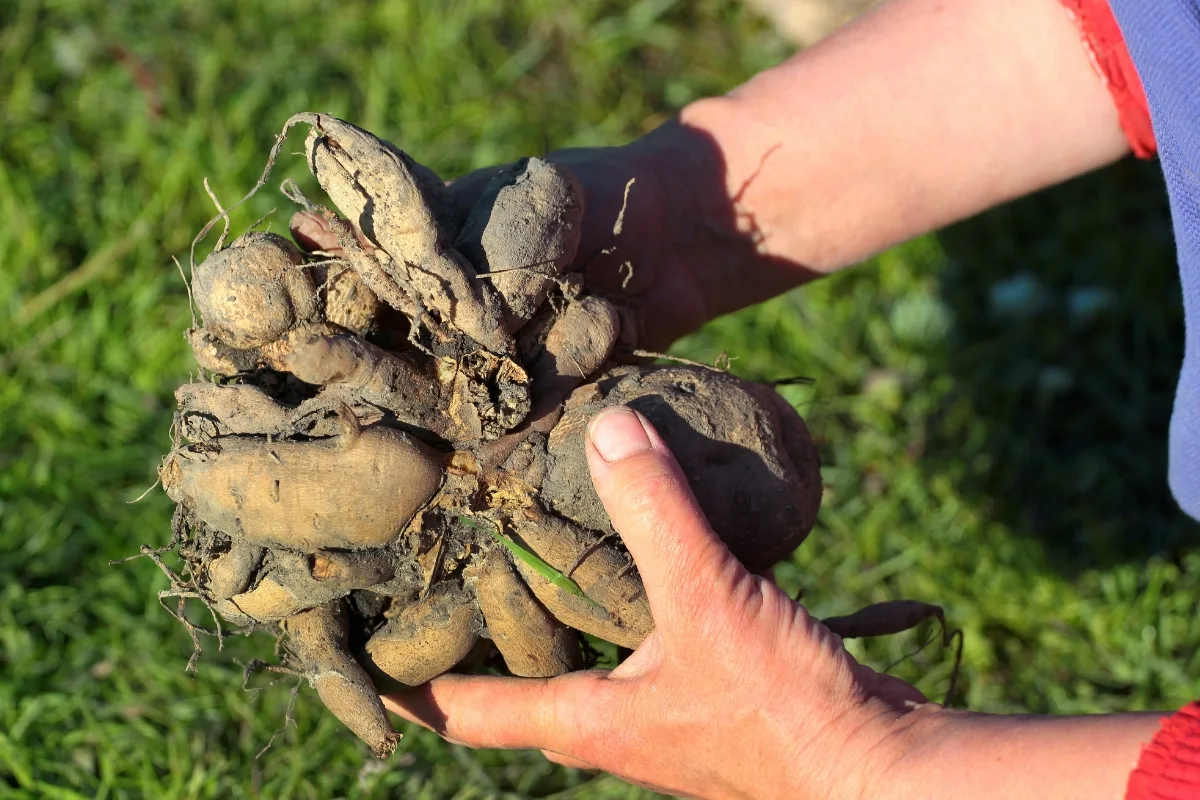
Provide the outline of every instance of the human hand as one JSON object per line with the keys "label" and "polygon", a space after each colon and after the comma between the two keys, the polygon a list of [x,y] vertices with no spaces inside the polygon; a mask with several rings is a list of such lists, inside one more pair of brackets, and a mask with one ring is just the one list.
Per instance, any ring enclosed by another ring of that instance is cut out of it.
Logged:
{"label": "human hand", "polygon": [[856,663],[838,638],[767,579],[748,573],[715,535],[704,518],[675,459],[643,416],[618,406],[599,413],[589,426],[587,454],[596,490],[640,570],[657,627],[639,649],[614,670],[577,672],[546,680],[446,675],[409,692],[384,698],[392,710],[454,742],[476,747],[539,748],[559,764],[604,769],[636,784],[677,795],[706,798],[875,796],[891,765],[903,757],[907,739],[902,733],[926,699],[913,687]]}
{"label": "human hand", "polygon": [[[759,255],[753,222],[738,211],[728,191],[723,157],[712,138],[698,129],[675,121],[623,147],[559,149],[545,158],[566,166],[577,176],[584,192],[583,230],[573,269],[584,272],[589,291],[611,298],[633,314],[625,316],[637,330],[623,332],[622,338],[642,349],[665,350],[671,342],[717,316],[775,295],[812,276],[793,264]],[[292,235],[303,248],[338,254],[337,239],[320,213],[298,212],[291,220]],[[450,183],[449,193],[464,216],[502,165],[479,169]]]}

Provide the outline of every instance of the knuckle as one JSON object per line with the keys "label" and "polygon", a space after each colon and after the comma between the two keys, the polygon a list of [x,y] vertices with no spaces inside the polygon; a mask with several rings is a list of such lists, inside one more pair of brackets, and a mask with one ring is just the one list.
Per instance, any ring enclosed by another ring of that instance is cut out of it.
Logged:
{"label": "knuckle", "polygon": [[715,652],[737,654],[754,645],[754,634],[778,630],[784,621],[783,609],[776,596],[783,594],[765,590],[758,578],[747,571],[727,549],[714,547],[714,552],[702,578],[672,598],[674,616],[683,622],[681,633],[690,639],[701,641]]}

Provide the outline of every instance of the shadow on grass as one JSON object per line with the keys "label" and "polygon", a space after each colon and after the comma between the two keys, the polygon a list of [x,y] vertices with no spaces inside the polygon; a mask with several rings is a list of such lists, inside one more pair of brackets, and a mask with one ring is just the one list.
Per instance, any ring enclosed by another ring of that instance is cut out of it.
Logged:
{"label": "shadow on grass", "polygon": [[1177,508],[1166,485],[1166,436],[1175,384],[1182,356],[1183,318],[1174,247],[1163,184],[1157,163],[1126,162],[1057,188],[1013,203],[945,231],[939,237],[949,263],[940,278],[942,296],[957,320],[941,364],[958,388],[936,423],[923,459],[938,469],[965,463],[964,487],[985,501],[998,521],[1044,542],[1052,561],[1066,574],[1157,554],[1172,556],[1200,541],[1200,529]]}

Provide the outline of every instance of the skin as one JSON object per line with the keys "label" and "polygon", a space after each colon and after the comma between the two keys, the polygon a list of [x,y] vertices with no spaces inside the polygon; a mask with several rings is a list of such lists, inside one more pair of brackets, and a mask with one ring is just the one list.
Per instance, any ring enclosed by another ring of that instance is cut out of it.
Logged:
{"label": "skin", "polygon": [[597,414],[588,430],[588,459],[596,489],[641,573],[657,627],[634,653],[615,670],[577,672],[546,680],[444,675],[411,692],[384,698],[388,708],[460,745],[497,748],[541,748],[552,760],[574,767],[603,769],[639,785],[677,796],[712,798],[808,798],[1121,797],[1125,779],[1158,723],[1157,715],[1079,718],[1002,717],[949,710],[928,702],[913,686],[858,664],[834,635],[769,580],[746,571],[709,527],[679,466],[649,422],[632,410],[617,406]]}
{"label": "skin", "polygon": [[[640,344],[657,349],[714,317],[755,303],[853,263],[898,242],[1112,162],[1128,152],[1113,103],[1058,0],[897,0],[723,97],[699,100],[658,131],[620,148],[561,151],[550,157],[571,167],[583,185],[587,204],[579,261],[593,287],[622,298],[640,312]],[[609,409],[590,427],[588,456],[596,489],[643,575],[657,628],[629,660],[611,673],[584,672],[543,681],[445,676],[413,692],[388,699],[390,708],[456,742],[478,747],[539,748],[561,763],[602,768],[641,785],[692,797],[966,797],[1120,797],[1138,755],[1158,727],[1158,714],[1070,718],[979,715],[925,704],[913,688],[857,665],[834,636],[770,583],[747,572],[711,534],[670,455],[645,422]],[[491,175],[486,169],[455,182],[451,192],[467,207]],[[296,220],[298,240],[324,241],[317,220]],[[612,231],[629,180],[633,179],[621,233]],[[694,652],[711,654],[701,664],[689,663]]]}

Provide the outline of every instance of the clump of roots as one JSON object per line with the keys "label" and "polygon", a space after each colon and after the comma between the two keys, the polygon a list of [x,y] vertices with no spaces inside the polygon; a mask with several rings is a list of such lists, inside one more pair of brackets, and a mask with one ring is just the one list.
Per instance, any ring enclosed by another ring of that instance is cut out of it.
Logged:
{"label": "clump of roots", "polygon": [[[382,758],[394,750],[397,739],[377,693],[419,684],[449,670],[489,666],[517,676],[548,677],[584,667],[593,658],[585,634],[632,650],[654,629],[640,577],[592,488],[582,447],[585,423],[600,408],[624,403],[645,413],[684,463],[704,510],[735,554],[752,568],[765,568],[800,545],[814,523],[821,492],[816,449],[800,417],[771,389],[698,364],[621,366],[617,354],[640,352],[615,300],[590,290],[576,259],[586,202],[576,178],[561,165],[531,157],[500,171],[470,207],[460,207],[437,176],[395,146],[332,116],[304,112],[289,119],[253,192],[264,186],[290,128],[307,124],[306,163],[336,211],[311,202],[288,182],[285,192],[304,207],[302,248],[279,235],[250,231],[226,244],[230,217],[224,208],[196,239],[224,221],[215,251],[193,268],[190,290],[202,319],[186,334],[205,378],[178,388],[175,432],[180,438],[159,469],[164,488],[177,505],[173,538],[165,548],[142,550],[171,580],[159,599],[187,628],[200,655],[200,635],[224,636],[224,628],[274,631],[281,661],[268,668],[312,685],[327,707]],[[187,598],[203,602],[215,624],[199,626],[183,613]],[[182,569],[171,570],[160,555],[174,548]]]}

